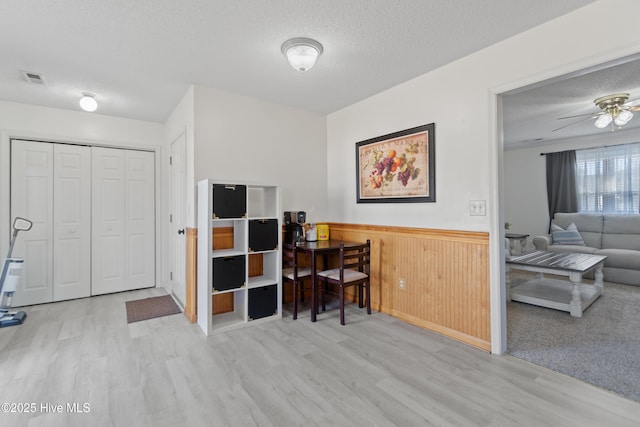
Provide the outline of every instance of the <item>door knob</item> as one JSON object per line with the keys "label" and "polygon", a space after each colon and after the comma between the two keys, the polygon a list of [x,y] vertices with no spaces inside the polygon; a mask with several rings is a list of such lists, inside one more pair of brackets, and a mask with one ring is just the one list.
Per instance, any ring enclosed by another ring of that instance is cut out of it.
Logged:
{"label": "door knob", "polygon": [[186,230],[182,229],[180,230],[178,230],[178,234],[184,234],[184,231]]}

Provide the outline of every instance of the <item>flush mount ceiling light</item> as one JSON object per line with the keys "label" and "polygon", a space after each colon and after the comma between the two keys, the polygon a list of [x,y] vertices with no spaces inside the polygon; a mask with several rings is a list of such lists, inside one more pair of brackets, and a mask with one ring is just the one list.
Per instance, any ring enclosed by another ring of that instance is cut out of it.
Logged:
{"label": "flush mount ceiling light", "polygon": [[317,59],[323,52],[323,46],[318,42],[312,39],[306,38],[293,38],[283,43],[281,47],[281,51],[287,58],[291,66],[298,71],[304,72],[313,67]]}
{"label": "flush mount ceiling light", "polygon": [[98,106],[96,99],[94,94],[87,92],[83,92],[80,100],[79,103],[82,109],[88,112],[92,112],[96,110]]}

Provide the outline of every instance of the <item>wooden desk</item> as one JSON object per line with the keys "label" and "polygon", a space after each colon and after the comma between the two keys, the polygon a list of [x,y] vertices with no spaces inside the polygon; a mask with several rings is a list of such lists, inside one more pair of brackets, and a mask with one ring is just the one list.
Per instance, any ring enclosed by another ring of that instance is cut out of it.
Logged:
{"label": "wooden desk", "polygon": [[327,268],[327,260],[329,254],[339,252],[340,247],[340,243],[344,243],[344,247],[347,248],[354,246],[360,245],[363,243],[351,242],[343,242],[339,240],[324,240],[326,241],[306,242],[300,242],[296,244],[299,252],[309,254],[311,259],[311,281],[312,285],[311,298],[311,321],[316,322],[318,294],[317,293],[317,279],[316,275],[317,271],[317,266],[316,259],[318,255],[323,255],[325,259],[324,267]]}

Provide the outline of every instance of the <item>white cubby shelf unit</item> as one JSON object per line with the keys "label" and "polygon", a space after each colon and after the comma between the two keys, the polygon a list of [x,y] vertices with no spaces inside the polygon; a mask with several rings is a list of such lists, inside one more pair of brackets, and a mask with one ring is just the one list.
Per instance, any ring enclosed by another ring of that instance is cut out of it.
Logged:
{"label": "white cubby shelf unit", "polygon": [[[198,181],[197,248],[197,321],[203,332],[207,335],[282,317],[281,239],[281,226],[280,189],[276,186],[252,183],[231,182],[215,179]],[[216,230],[223,236],[222,241],[227,243],[214,250]],[[224,299],[218,308],[215,303]]]}

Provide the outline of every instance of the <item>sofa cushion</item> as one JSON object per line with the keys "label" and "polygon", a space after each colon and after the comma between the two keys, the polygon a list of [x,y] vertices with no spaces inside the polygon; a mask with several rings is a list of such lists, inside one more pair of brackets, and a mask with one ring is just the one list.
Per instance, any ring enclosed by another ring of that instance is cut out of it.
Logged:
{"label": "sofa cushion", "polygon": [[596,255],[604,255],[608,257],[605,261],[605,266],[615,268],[640,270],[640,251],[624,249],[600,249],[595,252]]}
{"label": "sofa cushion", "polygon": [[552,223],[551,227],[552,241],[553,241],[552,245],[574,245],[585,246],[585,242],[583,240],[579,231],[574,223],[572,223],[565,229],[564,229],[557,225]]}
{"label": "sofa cushion", "polygon": [[602,249],[619,249],[640,250],[640,215],[604,215]]}
{"label": "sofa cushion", "polygon": [[547,251],[556,252],[582,253],[583,254],[594,254],[601,249],[587,246],[569,245],[551,245],[546,248]]}
{"label": "sofa cushion", "polygon": [[574,213],[556,213],[554,216],[553,223],[565,229],[572,223],[574,223],[579,231],[586,246],[597,248],[602,248],[602,235],[604,215],[600,214]]}
{"label": "sofa cushion", "polygon": [[630,285],[640,286],[640,270],[636,270],[624,269],[608,267],[605,266],[603,269],[604,277],[605,281],[623,284]]}

